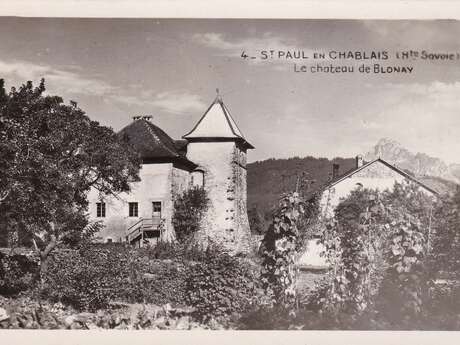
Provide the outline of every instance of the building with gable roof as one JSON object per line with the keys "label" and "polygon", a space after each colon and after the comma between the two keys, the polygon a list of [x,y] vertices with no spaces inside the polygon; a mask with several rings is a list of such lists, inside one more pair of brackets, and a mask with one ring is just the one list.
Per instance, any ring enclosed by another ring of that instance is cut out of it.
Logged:
{"label": "building with gable roof", "polygon": [[191,131],[183,136],[182,140],[174,140],[151,122],[149,117],[135,117],[133,122],[118,132],[139,154],[142,160],[140,172],[140,181],[131,183],[131,193],[122,193],[116,196],[101,195],[94,189],[88,194],[90,219],[103,221],[104,227],[98,235],[99,240],[105,242],[127,242],[139,247],[148,244],[153,244],[161,240],[170,241],[175,237],[172,221],[174,201],[177,196],[193,186],[202,186],[206,190],[209,200],[208,208],[204,215],[200,229],[196,236],[197,241],[206,245],[212,242],[222,246],[231,253],[244,252],[248,250],[250,233],[247,212],[246,158],[247,150],[254,148],[245,138],[222,100],[219,94]]}
{"label": "building with gable roof", "polygon": [[[339,166],[335,164],[333,165],[332,180],[322,188],[320,203],[321,211],[323,215],[332,215],[338,204],[350,194],[353,189],[360,188],[377,189],[381,191],[386,190],[392,190],[395,184],[405,182],[414,184],[419,186],[420,190],[429,196],[438,197],[439,193],[406,172],[380,158],[374,160],[369,162],[364,162],[363,157],[359,154],[355,159],[355,167],[342,175],[338,175]],[[305,254],[299,258],[299,266],[318,268],[328,267],[325,258],[320,254],[324,252],[323,246],[319,244],[317,239],[312,239],[308,244]]]}

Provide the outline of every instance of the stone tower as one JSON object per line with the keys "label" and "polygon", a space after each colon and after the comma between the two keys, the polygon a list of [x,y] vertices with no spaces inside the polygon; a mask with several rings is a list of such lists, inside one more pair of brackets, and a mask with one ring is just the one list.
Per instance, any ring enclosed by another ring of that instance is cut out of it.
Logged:
{"label": "stone tower", "polygon": [[231,254],[244,253],[250,250],[250,232],[247,211],[247,183],[246,156],[247,150],[254,148],[244,137],[219,95],[214,101],[191,131],[182,137],[188,141],[187,152],[187,158],[198,165],[197,171],[201,171],[203,175],[203,184],[210,200],[208,209],[204,217],[202,226],[196,237],[199,242],[206,245],[211,241],[222,246]]}

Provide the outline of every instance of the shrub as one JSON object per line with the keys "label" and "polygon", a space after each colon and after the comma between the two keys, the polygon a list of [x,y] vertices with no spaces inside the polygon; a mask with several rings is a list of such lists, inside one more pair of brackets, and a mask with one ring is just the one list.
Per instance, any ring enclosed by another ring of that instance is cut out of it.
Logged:
{"label": "shrub", "polygon": [[152,303],[162,305],[169,303],[175,305],[183,305],[185,298],[185,290],[187,275],[187,267],[185,263],[168,260],[161,260],[155,259],[152,250],[137,250],[115,244],[109,245],[90,245],[79,250],[61,250],[53,254],[47,272],[42,292],[43,297],[70,305],[80,310],[94,310],[108,307],[111,301],[122,301],[136,303]]}
{"label": "shrub", "polygon": [[122,246],[110,246],[92,245],[76,251],[72,250],[62,250],[53,254],[45,279],[42,294],[50,299],[72,305],[76,308],[86,310],[93,310],[106,307],[111,300],[115,300],[122,294],[128,294],[122,290],[134,288],[129,284],[131,272],[129,258],[129,250]]}
{"label": "shrub", "polygon": [[125,301],[137,303],[150,303],[158,305],[163,305],[168,303],[175,306],[184,306],[186,298],[186,288],[187,272],[188,268],[186,264],[170,260],[152,260],[145,258],[138,260],[132,281],[130,283],[131,288],[120,290],[120,298]]}
{"label": "shrub", "polygon": [[0,252],[0,295],[15,295],[19,293],[34,288],[38,275],[38,261],[23,255],[16,254],[14,255],[7,255]]}
{"label": "shrub", "polygon": [[178,261],[201,261],[206,254],[198,244],[194,242],[186,243],[179,243],[159,242],[156,246],[152,247],[146,247],[138,250],[139,255],[143,255],[151,259],[157,259],[161,260],[168,259]]}
{"label": "shrub", "polygon": [[206,191],[200,187],[195,187],[187,190],[174,201],[174,211],[172,221],[177,238],[179,242],[184,242],[199,229],[202,216],[205,210],[207,209],[209,200]]}
{"label": "shrub", "polygon": [[186,284],[187,292],[187,303],[196,309],[196,316],[200,319],[208,319],[212,317],[223,318],[229,317],[231,314],[242,312],[255,302],[256,297],[259,292],[256,275],[250,264],[220,251],[214,247],[210,247],[207,251],[202,261],[197,262],[190,267]]}

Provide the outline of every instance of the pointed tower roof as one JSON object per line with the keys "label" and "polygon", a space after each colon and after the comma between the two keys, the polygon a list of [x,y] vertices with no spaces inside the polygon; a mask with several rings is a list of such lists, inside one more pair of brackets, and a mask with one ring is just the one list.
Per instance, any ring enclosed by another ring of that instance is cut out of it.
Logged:
{"label": "pointed tower roof", "polygon": [[241,131],[234,120],[225,104],[223,102],[219,94],[197,123],[190,132],[184,135],[183,138],[192,141],[219,141],[234,140],[239,142],[248,149],[252,149],[254,148],[244,137]]}

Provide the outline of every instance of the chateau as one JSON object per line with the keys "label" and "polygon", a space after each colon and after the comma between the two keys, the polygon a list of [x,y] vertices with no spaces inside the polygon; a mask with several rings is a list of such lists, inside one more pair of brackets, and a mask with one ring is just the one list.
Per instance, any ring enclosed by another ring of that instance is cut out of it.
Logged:
{"label": "chateau", "polygon": [[159,241],[172,241],[175,237],[172,221],[174,201],[180,194],[193,186],[203,186],[210,201],[196,237],[202,243],[212,242],[221,245],[231,253],[246,252],[249,248],[250,233],[247,212],[246,158],[247,150],[254,148],[244,137],[219,94],[193,128],[179,140],[174,140],[161,129],[152,123],[150,117],[135,117],[133,122],[119,132],[135,149],[143,159],[139,174],[140,181],[131,183],[131,192],[114,196],[100,195],[98,191],[92,189],[88,195],[90,219],[103,221],[104,227],[97,237],[104,242],[127,242],[139,247]]}

